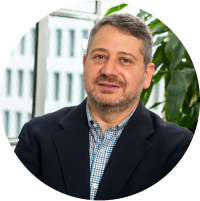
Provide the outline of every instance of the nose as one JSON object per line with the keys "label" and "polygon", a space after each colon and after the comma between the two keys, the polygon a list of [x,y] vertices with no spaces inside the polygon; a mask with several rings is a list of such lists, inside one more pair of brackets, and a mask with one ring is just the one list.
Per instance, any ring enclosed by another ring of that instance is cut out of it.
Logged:
{"label": "nose", "polygon": [[101,74],[103,74],[107,76],[118,76],[119,72],[118,73],[117,63],[114,59],[110,58],[108,60],[104,65],[101,70]]}

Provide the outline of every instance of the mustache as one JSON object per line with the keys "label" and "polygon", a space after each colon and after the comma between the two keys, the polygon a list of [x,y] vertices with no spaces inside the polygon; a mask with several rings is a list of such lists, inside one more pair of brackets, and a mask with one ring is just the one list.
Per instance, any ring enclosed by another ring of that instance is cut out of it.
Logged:
{"label": "mustache", "polygon": [[122,87],[122,88],[126,88],[127,84],[123,81],[119,80],[116,76],[107,76],[103,74],[101,75],[100,75],[95,79],[93,83],[96,84],[97,84],[102,81],[105,81],[109,83],[113,83],[114,85],[114,83]]}

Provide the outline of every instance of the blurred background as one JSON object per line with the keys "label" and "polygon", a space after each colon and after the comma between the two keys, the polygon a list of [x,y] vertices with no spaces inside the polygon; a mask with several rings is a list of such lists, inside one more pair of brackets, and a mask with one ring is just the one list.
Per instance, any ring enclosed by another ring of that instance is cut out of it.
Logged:
{"label": "blurred background", "polygon": [[[34,117],[55,111],[61,108],[78,104],[84,100],[87,95],[84,89],[82,77],[82,58],[86,51],[89,34],[94,24],[106,15],[113,13],[129,13],[140,17],[151,27],[154,37],[154,63],[156,63],[156,71],[150,88],[142,93],[141,99],[144,104],[166,121],[172,121],[182,126],[189,128],[194,132],[198,118],[199,94],[198,83],[192,62],[189,56],[176,36],[172,35],[174,33],[160,21],[148,13],[131,5],[123,4],[119,2],[99,1],[88,1],[71,5],[60,9],[47,16],[35,25],[22,37],[17,46],[13,51],[7,63],[1,85],[0,99],[1,103],[0,107],[4,128],[10,144],[14,148],[18,140],[18,136],[23,125]],[[172,105],[178,101],[176,108],[171,108],[167,105]],[[175,53],[179,60],[172,59]],[[178,96],[175,101],[173,93]],[[181,75],[181,79],[177,79],[177,75]],[[186,86],[179,88],[186,82]],[[181,93],[183,97],[179,96],[177,92]]]}

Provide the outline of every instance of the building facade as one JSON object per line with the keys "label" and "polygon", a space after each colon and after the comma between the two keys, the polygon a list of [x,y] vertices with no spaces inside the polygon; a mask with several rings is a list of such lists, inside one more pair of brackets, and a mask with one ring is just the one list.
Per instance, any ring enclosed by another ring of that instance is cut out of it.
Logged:
{"label": "building facade", "polygon": [[[64,8],[61,10],[70,17],[65,17],[62,15],[49,15],[48,20],[48,43],[46,59],[46,76],[44,79],[46,80],[45,101],[44,106],[45,104],[44,114],[55,111],[63,107],[65,107],[79,104],[86,96],[82,76],[83,68],[82,61],[83,55],[86,51],[88,38],[90,31],[94,25],[95,20],[88,19],[75,16],[79,13],[85,16],[87,11],[89,15],[98,15],[97,19],[102,17],[110,7],[117,5],[119,3],[111,2],[102,2],[99,5],[95,0],[90,2],[84,2]],[[1,92],[0,96],[1,104],[1,113],[5,132],[8,138],[17,138],[24,123],[28,121],[32,118],[34,86],[34,67],[36,60],[35,54],[36,52],[36,24],[23,36],[11,55],[6,67],[1,87]],[[149,108],[155,101],[157,102],[162,101],[164,96],[164,83],[161,83],[154,88],[150,99],[147,105]],[[136,15],[140,10],[127,5],[127,8],[119,12],[123,13],[127,12]],[[152,110],[161,116],[161,106]],[[101,5],[101,9],[97,7]],[[71,17],[72,13],[74,17]]]}

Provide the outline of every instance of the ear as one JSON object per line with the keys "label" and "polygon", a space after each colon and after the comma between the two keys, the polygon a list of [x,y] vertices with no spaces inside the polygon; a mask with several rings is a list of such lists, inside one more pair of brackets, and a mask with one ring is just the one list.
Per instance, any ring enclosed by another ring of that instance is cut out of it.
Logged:
{"label": "ear", "polygon": [[84,54],[83,57],[83,72],[82,77],[84,77],[84,74],[86,62],[87,54]]}
{"label": "ear", "polygon": [[153,63],[149,63],[146,68],[145,71],[145,79],[143,88],[146,89],[150,86],[152,77],[154,72],[155,68]]}

